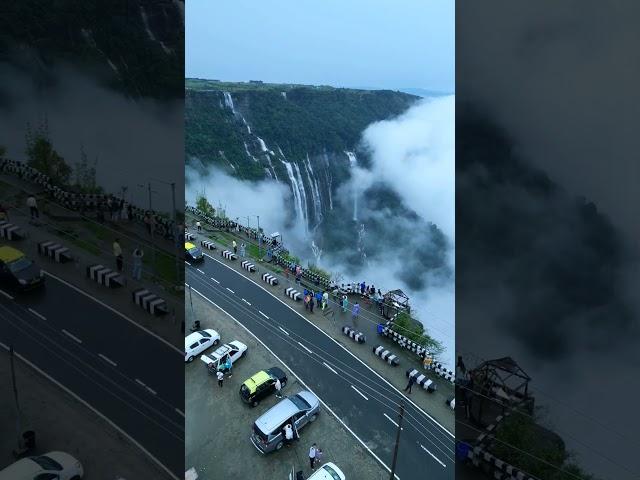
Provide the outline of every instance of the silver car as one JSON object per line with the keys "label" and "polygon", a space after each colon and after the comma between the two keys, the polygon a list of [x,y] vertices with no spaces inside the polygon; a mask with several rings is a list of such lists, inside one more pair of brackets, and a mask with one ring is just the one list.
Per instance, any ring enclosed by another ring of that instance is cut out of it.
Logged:
{"label": "silver car", "polygon": [[292,425],[294,432],[294,438],[299,435],[299,431],[307,424],[315,421],[320,411],[320,403],[318,398],[309,391],[303,390],[292,396],[285,398],[266,412],[255,421],[250,439],[253,444],[261,453],[265,454],[282,448],[284,444],[284,427],[288,424]]}

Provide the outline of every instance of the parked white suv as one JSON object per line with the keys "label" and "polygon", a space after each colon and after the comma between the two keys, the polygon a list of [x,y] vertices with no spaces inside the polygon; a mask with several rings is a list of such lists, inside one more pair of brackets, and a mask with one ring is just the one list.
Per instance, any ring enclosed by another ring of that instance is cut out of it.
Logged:
{"label": "parked white suv", "polygon": [[227,370],[224,366],[228,359],[230,359],[233,366],[238,359],[245,355],[247,349],[246,345],[238,341],[233,341],[221,346],[213,352],[209,354],[202,355],[201,360],[208,366],[209,373],[215,375],[219,369],[226,373]]}
{"label": "parked white suv", "polygon": [[185,337],[185,362],[191,362],[199,354],[210,347],[218,344],[220,340],[220,336],[214,329],[206,329],[204,330],[196,331]]}
{"label": "parked white suv", "polygon": [[78,480],[82,478],[84,474],[83,468],[80,462],[72,456],[63,452],[54,451],[43,455],[22,458],[11,465],[0,471],[0,480]]}

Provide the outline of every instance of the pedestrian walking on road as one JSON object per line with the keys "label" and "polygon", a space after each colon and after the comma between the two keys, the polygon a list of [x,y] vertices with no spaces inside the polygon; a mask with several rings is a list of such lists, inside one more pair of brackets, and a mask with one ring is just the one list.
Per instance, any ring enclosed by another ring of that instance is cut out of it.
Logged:
{"label": "pedestrian walking on road", "polygon": [[200,232],[201,232],[202,229],[201,222],[199,221],[196,222],[197,231]]}
{"label": "pedestrian walking on road", "polygon": [[241,257],[245,258],[246,246],[244,242],[243,243],[242,241],[240,248],[240,253]]}
{"label": "pedestrian walking on road", "polygon": [[222,371],[218,371],[217,374],[217,378],[219,387],[223,387],[223,385],[224,375]]}
{"label": "pedestrian walking on road", "polygon": [[282,398],[282,397],[281,391],[282,385],[279,379],[276,379],[275,385],[274,385],[276,392],[275,394],[276,398]]}
{"label": "pedestrian walking on road", "polygon": [[234,254],[237,254],[237,244],[235,240],[233,240],[232,243],[233,248],[234,252]]}
{"label": "pedestrian walking on road", "polygon": [[328,292],[324,291],[322,295],[322,310],[324,311],[328,303],[328,301],[329,297]]}
{"label": "pedestrian walking on road", "polygon": [[404,391],[409,393],[410,395],[413,384],[415,384],[415,377],[410,375],[408,383]]}
{"label": "pedestrian walking on road", "polygon": [[357,320],[358,316],[360,312],[360,306],[358,302],[356,302],[353,307],[352,312],[352,319],[353,321]]}
{"label": "pedestrian walking on road", "polygon": [[346,293],[342,298],[342,309],[343,313],[346,313],[348,308],[348,299]]}
{"label": "pedestrian walking on road", "polygon": [[137,280],[141,280],[142,272],[142,260],[144,253],[142,249],[139,247],[133,251],[132,260],[133,271],[132,274],[133,278]]}
{"label": "pedestrian walking on road", "polygon": [[310,313],[313,313],[314,304],[314,300],[313,295],[310,295],[309,305],[310,311]]}
{"label": "pedestrian walking on road", "polygon": [[316,306],[320,308],[321,306],[322,298],[322,294],[320,291],[315,294],[316,304]]}
{"label": "pedestrian walking on road", "polygon": [[29,206],[31,219],[39,218],[39,213],[35,196],[32,194],[30,194],[27,199],[27,206]]}
{"label": "pedestrian walking on road", "polygon": [[315,463],[317,451],[316,444],[314,443],[311,447],[309,451],[309,454],[310,466],[312,470],[315,470]]}
{"label": "pedestrian walking on road", "polygon": [[310,309],[309,308],[310,297],[307,291],[305,291],[304,300],[305,311],[306,310]]}
{"label": "pedestrian walking on road", "polygon": [[360,285],[361,296],[362,295],[364,295],[366,286],[364,280]]}
{"label": "pedestrian walking on road", "polygon": [[119,239],[117,238],[116,238],[113,244],[113,253],[116,260],[116,264],[117,270],[118,272],[122,272],[123,266],[123,262],[122,249],[119,243]]}
{"label": "pedestrian walking on road", "polygon": [[317,448],[316,453],[315,459],[315,464],[319,466],[321,465],[322,461],[323,452],[321,448]]}

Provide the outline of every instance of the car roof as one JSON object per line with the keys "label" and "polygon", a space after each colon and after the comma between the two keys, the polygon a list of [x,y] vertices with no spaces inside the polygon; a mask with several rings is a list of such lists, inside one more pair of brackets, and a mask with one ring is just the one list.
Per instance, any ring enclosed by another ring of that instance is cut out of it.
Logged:
{"label": "car roof", "polygon": [[274,429],[278,427],[286,420],[301,410],[287,397],[272,407],[255,421],[255,425],[263,432],[267,434],[271,433]]}
{"label": "car roof", "polygon": [[0,479],[4,480],[8,480],[21,477],[27,475],[33,475],[42,472],[42,468],[34,461],[27,457],[18,460],[0,471]]}
{"label": "car roof", "polygon": [[186,345],[192,342],[200,340],[203,336],[200,332],[201,331],[197,331],[192,333],[185,337],[185,345]]}
{"label": "car roof", "polygon": [[263,370],[258,372],[244,382],[244,385],[248,388],[250,393],[254,393],[258,385],[261,385],[272,378],[266,371]]}
{"label": "car roof", "polygon": [[0,249],[0,261],[7,262],[11,262],[19,259],[20,258],[25,256],[24,253],[12,247],[8,246],[2,246]]}
{"label": "car roof", "polygon": [[331,462],[327,462],[320,467],[320,469],[311,475],[308,480],[334,480],[334,477],[327,471],[330,469],[334,471],[342,479],[346,478],[344,474],[335,464]]}
{"label": "car roof", "polygon": [[185,242],[185,249],[189,250],[195,248],[197,247],[192,243],[190,242]]}

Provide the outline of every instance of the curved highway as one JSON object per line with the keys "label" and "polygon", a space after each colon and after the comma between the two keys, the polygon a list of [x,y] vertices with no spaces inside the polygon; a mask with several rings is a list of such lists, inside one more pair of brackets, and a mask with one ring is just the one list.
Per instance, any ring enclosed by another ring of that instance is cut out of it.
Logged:
{"label": "curved highway", "polygon": [[[381,378],[334,340],[259,285],[260,279],[257,273],[252,274],[255,283],[217,259],[207,255],[202,265],[186,265],[186,282],[196,294],[201,295],[228,313],[248,329],[281,359],[335,414],[387,469],[391,466],[397,428],[399,402],[405,400],[405,413],[396,470],[399,480],[453,479],[455,474],[454,459],[454,437],[416,406],[408,402],[406,397]],[[330,413],[323,407],[325,415]],[[304,430],[300,436],[305,439]]]}
{"label": "curved highway", "polygon": [[149,333],[98,301],[58,278],[48,275],[45,288],[41,291],[18,295],[0,290],[0,344],[5,347],[13,345],[15,352],[68,389],[132,438],[173,478],[181,478],[184,473],[184,363],[181,351]]}

